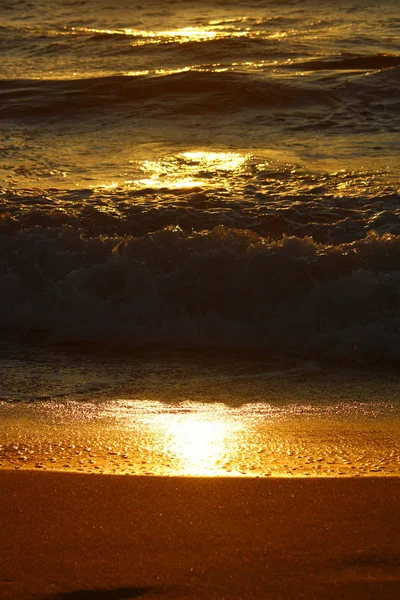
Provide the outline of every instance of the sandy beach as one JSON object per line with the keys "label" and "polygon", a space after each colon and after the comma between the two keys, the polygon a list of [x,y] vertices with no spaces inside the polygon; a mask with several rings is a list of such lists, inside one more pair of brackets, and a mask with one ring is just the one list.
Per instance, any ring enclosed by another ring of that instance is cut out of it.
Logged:
{"label": "sandy beach", "polygon": [[398,518],[400,478],[313,479],[187,478],[148,477],[1,471],[0,476],[1,598],[13,600],[62,598],[111,599],[135,598],[218,599],[286,599],[291,598],[395,599],[400,593],[400,522]]}

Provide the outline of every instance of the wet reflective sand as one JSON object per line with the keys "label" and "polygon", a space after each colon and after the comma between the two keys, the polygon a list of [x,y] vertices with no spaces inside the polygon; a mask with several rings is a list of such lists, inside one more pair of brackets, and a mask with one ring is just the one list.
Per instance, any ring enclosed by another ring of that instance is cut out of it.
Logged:
{"label": "wet reflective sand", "polygon": [[376,406],[371,408],[356,404],[327,408],[297,407],[293,405],[277,408],[264,403],[232,407],[217,403],[184,402],[177,405],[170,405],[157,401],[116,400],[98,404],[73,401],[61,404],[53,401],[32,405],[2,407],[3,421],[0,433],[0,463],[3,468],[65,470],[108,473],[158,475],[218,476],[389,476],[400,475],[400,445],[398,437],[399,417],[387,415]]}
{"label": "wet reflective sand", "polygon": [[49,351],[33,348],[23,354],[9,350],[2,361],[0,397],[0,469],[32,469],[148,475],[199,476],[301,477],[306,476],[400,476],[399,401],[400,380],[395,370],[380,367],[352,368],[322,364],[312,361],[267,356],[259,353],[204,353],[147,351],[130,353]]}

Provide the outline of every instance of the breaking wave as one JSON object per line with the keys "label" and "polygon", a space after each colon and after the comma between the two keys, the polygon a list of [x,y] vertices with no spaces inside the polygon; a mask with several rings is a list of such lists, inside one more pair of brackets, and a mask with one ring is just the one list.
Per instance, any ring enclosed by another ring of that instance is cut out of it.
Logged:
{"label": "breaking wave", "polygon": [[[400,210],[396,159],[398,154],[400,59],[395,33],[398,19],[393,0],[368,5],[359,0],[340,6],[306,0],[278,2],[206,2],[201,15],[198,3],[150,1],[139,6],[124,1],[117,11],[111,2],[93,2],[93,11],[82,11],[81,2],[30,2],[22,0],[0,6],[2,65],[0,84],[1,149],[0,154],[0,330],[4,339],[75,342],[203,348],[257,348],[309,357],[345,357],[363,361],[400,358]],[[214,156],[236,154],[239,160],[225,164]]]}
{"label": "breaking wave", "polygon": [[365,239],[333,246],[318,244],[309,238],[284,237],[279,240],[269,240],[252,232],[220,226],[211,231],[186,234],[176,226],[139,237],[87,237],[73,227],[51,228],[34,227],[1,237],[2,257],[0,285],[0,326],[4,339],[40,340],[53,343],[70,342],[96,342],[137,346],[158,345],[186,348],[260,348],[276,352],[293,353],[306,357],[338,357],[364,361],[400,358],[400,236],[369,234]]}

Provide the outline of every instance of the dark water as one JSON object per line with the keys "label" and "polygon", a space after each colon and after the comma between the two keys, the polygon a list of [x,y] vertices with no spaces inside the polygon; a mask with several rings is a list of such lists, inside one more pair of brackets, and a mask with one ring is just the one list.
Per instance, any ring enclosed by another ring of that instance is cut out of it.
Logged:
{"label": "dark water", "polygon": [[399,177],[400,73],[399,14],[397,1],[370,3],[359,0],[334,2],[211,1],[131,2],[127,0],[10,2],[0,5],[0,44],[2,55],[0,89],[0,329],[4,341],[50,343],[83,342],[142,347],[257,349],[303,357],[342,358],[361,362],[390,361],[400,357],[400,202]]}

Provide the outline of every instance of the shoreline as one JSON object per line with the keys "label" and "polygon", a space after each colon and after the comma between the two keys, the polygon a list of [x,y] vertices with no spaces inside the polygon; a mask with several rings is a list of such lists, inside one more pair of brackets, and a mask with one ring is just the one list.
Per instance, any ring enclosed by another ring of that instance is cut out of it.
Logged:
{"label": "shoreline", "polygon": [[185,479],[204,480],[216,479],[225,480],[286,480],[293,481],[297,480],[301,481],[306,480],[343,480],[400,479],[400,475],[396,472],[377,469],[365,474],[338,473],[338,474],[320,472],[300,473],[284,473],[286,472],[258,474],[236,471],[238,472],[218,472],[201,474],[197,473],[191,474],[173,473],[141,472],[134,472],[111,470],[106,469],[93,471],[76,468],[56,467],[40,466],[36,467],[26,467],[22,466],[12,467],[8,467],[0,466],[0,473],[44,473],[52,475],[71,475],[100,477],[105,476],[129,478],[143,478],[180,480]]}
{"label": "shoreline", "polygon": [[15,600],[57,598],[100,598],[199,599],[203,598],[256,600],[298,598],[395,599],[400,591],[400,526],[398,511],[400,496],[400,478],[234,478],[154,477],[2,470],[0,474],[0,528],[3,537],[0,546],[1,598]]}

